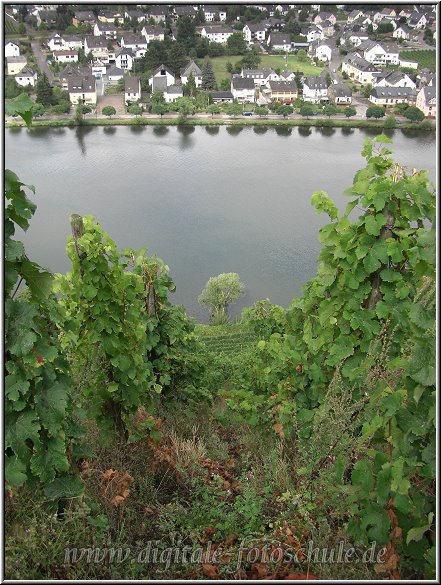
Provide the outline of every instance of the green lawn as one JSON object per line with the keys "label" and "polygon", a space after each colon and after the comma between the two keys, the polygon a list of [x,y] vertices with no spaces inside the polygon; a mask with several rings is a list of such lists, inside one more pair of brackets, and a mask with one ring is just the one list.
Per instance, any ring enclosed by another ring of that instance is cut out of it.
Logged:
{"label": "green lawn", "polygon": [[[231,75],[227,72],[226,67],[227,63],[230,62],[234,65],[237,61],[241,60],[241,56],[224,56],[212,58],[211,60],[217,83],[220,84],[221,81],[226,78],[230,79]],[[322,69],[311,64],[308,60],[307,63],[299,62],[296,56],[288,56],[287,61],[288,65],[288,69],[295,73],[298,70],[302,72],[306,75],[319,75]],[[270,67],[274,69],[278,68],[285,69],[285,59],[283,55],[262,55],[259,67]]]}
{"label": "green lawn", "polygon": [[419,69],[425,68],[429,68],[434,74],[436,71],[436,50],[408,50],[400,52],[400,57],[404,59],[418,62]]}

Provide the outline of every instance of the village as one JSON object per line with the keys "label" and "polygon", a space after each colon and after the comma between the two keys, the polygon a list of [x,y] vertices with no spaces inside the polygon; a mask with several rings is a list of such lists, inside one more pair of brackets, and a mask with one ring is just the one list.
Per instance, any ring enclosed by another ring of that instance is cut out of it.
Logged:
{"label": "village", "polygon": [[142,4],[104,8],[101,4],[91,11],[67,5],[46,4],[42,5],[7,5],[5,17],[5,98],[12,98],[26,90],[35,102],[34,117],[54,118],[91,115],[96,117],[181,116],[195,115],[308,117],[321,115],[363,118],[402,117],[413,122],[436,118],[436,4],[403,5],[398,13],[392,8],[375,7],[369,11],[336,5],[334,11],[320,10],[328,5],[160,5]]}

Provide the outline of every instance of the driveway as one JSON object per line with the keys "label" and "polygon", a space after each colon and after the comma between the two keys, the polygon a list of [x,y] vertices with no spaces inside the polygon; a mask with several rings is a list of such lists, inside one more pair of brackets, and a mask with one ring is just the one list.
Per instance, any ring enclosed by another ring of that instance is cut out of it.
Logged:
{"label": "driveway", "polygon": [[103,107],[108,106],[113,106],[116,110],[116,116],[121,115],[126,113],[124,105],[124,94],[116,94],[112,95],[102,95],[104,96],[97,95],[97,105],[98,113],[100,114]]}
{"label": "driveway", "polygon": [[42,50],[40,46],[40,41],[32,41],[31,46],[36,59],[37,64],[41,71],[43,71],[47,75],[49,83],[52,84],[53,82],[53,75],[50,69],[46,60],[46,54]]}

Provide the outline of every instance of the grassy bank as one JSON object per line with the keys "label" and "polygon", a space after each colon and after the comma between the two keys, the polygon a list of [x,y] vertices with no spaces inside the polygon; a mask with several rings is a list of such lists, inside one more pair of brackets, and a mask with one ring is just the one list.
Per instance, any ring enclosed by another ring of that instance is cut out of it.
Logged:
{"label": "grassy bank", "polygon": [[[385,128],[385,120],[347,120],[322,118],[300,119],[287,118],[273,119],[256,117],[252,119],[232,118],[226,120],[213,117],[202,118],[188,118],[183,125],[177,118],[165,118],[161,119],[155,118],[124,118],[102,119],[84,119],[81,126],[116,126],[120,125],[141,126],[147,125],[160,126],[214,126],[229,125],[252,126],[298,126],[332,128],[362,128],[381,129]],[[33,127],[73,127],[77,125],[71,118],[61,120],[37,120],[33,121]],[[436,127],[432,122],[430,128],[427,124],[407,122],[401,122],[395,129],[406,129],[429,131],[434,131]],[[6,122],[6,128],[13,128],[26,126],[23,121]]]}
{"label": "grassy bank", "polygon": [[406,50],[401,52],[400,54],[403,59],[411,61],[417,61],[419,69],[426,68],[430,69],[433,73],[436,71],[436,49],[427,49],[425,50]]}
{"label": "grassy bank", "polygon": [[[231,75],[226,68],[228,62],[234,64],[243,58],[239,55],[235,56],[224,56],[212,58],[211,61],[217,82],[219,83],[224,79],[230,79]],[[299,61],[297,57],[293,55],[287,56],[287,63],[288,69],[294,72],[301,71],[306,75],[319,75],[322,70],[321,68],[306,62]],[[282,70],[286,68],[285,55],[261,55],[261,59],[259,67],[269,67],[274,69],[279,68]]]}

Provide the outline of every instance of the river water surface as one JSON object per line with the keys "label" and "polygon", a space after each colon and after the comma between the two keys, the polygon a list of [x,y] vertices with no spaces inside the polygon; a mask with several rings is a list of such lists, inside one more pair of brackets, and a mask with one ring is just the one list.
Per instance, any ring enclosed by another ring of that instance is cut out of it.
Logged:
{"label": "river water surface", "polygon": [[[319,251],[318,230],[326,221],[326,217],[317,215],[310,202],[313,191],[326,190],[342,211],[349,199],[341,193],[352,184],[354,173],[365,164],[361,154],[365,138],[377,135],[377,131],[326,128],[322,129],[295,127],[213,127],[121,126],[110,127],[7,129],[5,143],[5,163],[23,182],[35,185],[37,210],[24,240],[30,258],[55,272],[64,272],[71,268],[65,252],[66,237],[70,233],[69,216],[73,213],[94,215],[120,247],[146,248],[169,265],[177,290],[171,300],[185,305],[189,313],[204,321],[208,312],[197,304],[197,297],[209,277],[224,272],[237,272],[246,286],[246,295],[233,311],[235,315],[243,307],[268,296],[273,302],[286,306],[314,274]],[[434,132],[390,131],[395,159],[411,168],[426,169],[435,182],[436,139]]]}

